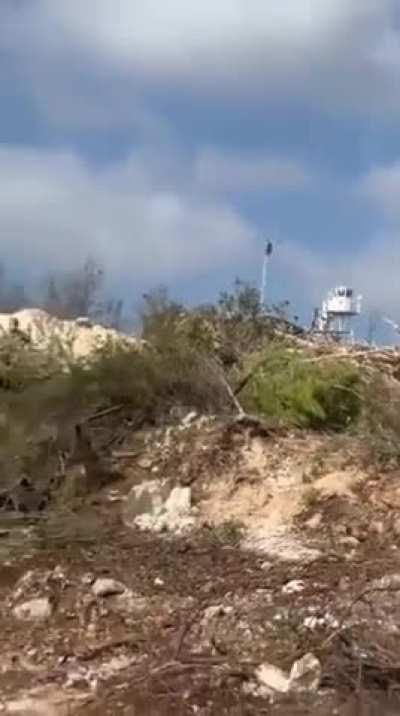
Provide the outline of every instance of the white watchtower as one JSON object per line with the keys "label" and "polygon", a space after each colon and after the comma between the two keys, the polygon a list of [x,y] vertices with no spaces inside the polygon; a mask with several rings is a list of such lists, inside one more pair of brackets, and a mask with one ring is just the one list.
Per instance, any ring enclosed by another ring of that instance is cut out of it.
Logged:
{"label": "white watchtower", "polygon": [[320,333],[327,334],[339,339],[353,339],[352,319],[360,315],[361,311],[362,296],[354,296],[354,292],[352,288],[340,286],[329,292],[325,300],[323,301],[321,309],[317,309],[314,319],[313,325],[313,329]]}

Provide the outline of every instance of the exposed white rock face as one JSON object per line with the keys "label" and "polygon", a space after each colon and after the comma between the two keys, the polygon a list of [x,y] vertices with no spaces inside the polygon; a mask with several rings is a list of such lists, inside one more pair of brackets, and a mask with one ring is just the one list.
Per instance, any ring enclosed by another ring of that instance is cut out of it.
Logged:
{"label": "exposed white rock face", "polygon": [[191,506],[191,491],[189,487],[177,487],[171,488],[166,481],[158,480],[152,480],[133,487],[124,506],[123,517],[126,526],[157,532],[168,531],[180,534],[194,526],[195,521]]}

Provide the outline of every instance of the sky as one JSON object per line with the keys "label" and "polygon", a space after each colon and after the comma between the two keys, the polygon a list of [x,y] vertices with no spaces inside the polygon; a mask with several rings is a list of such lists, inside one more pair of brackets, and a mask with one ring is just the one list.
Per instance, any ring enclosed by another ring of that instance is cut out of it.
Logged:
{"label": "sky", "polygon": [[259,283],[265,238],[274,242],[267,297],[272,302],[288,299],[303,321],[310,322],[312,309],[334,285],[349,284],[364,297],[364,314],[376,310],[400,320],[400,0],[161,0],[0,0],[0,257],[11,273],[34,285],[47,271],[75,268],[90,254],[106,267],[110,291],[132,302],[157,284],[169,285],[172,294],[191,303],[211,300],[238,277]]}

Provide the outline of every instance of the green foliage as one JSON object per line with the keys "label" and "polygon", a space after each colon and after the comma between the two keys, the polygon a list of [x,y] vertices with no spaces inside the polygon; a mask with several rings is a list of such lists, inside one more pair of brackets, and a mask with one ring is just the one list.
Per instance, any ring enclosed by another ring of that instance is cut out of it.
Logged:
{"label": "green foliage", "polygon": [[362,397],[358,391],[359,383],[359,374],[349,363],[328,361],[311,362],[302,352],[291,350],[284,346],[274,344],[254,359],[255,366],[253,375],[247,386],[244,397],[249,409],[274,419],[283,424],[316,429],[324,429],[342,430],[355,421],[361,410]]}

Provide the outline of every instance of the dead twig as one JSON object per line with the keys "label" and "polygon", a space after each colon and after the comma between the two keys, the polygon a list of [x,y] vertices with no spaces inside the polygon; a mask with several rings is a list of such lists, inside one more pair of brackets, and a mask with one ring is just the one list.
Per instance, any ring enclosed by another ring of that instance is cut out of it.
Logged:
{"label": "dead twig", "polygon": [[120,404],[108,408],[93,414],[86,418],[84,421],[86,423],[92,422],[96,420],[114,413],[119,412],[124,408],[124,404]]}
{"label": "dead twig", "polygon": [[132,451],[126,450],[128,451],[112,451],[111,455],[112,455],[113,458],[120,459],[127,459],[139,457],[143,452],[142,450],[136,450],[138,451],[130,450]]}

